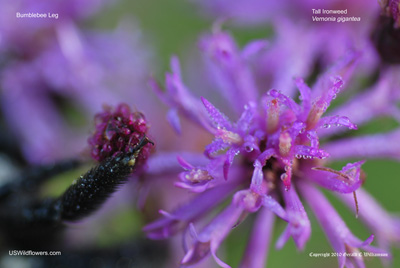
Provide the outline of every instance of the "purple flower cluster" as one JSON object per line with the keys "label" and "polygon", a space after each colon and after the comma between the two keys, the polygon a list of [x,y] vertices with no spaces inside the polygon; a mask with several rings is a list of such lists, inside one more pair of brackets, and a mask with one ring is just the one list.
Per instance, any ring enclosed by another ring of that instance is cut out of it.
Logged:
{"label": "purple flower cluster", "polygon": [[[400,85],[396,69],[388,69],[369,90],[334,109],[327,110],[340,92],[346,89],[347,83],[354,75],[353,71],[361,57],[361,52],[350,51],[326,71],[320,74],[311,89],[300,76],[291,81],[299,92],[298,101],[290,96],[297,96],[293,90],[284,88],[272,89],[262,92],[258,83],[254,57],[269,53],[266,41],[253,41],[240,50],[227,32],[217,31],[202,38],[199,47],[204,52],[206,65],[214,85],[220,92],[224,110],[233,115],[228,117],[206,98],[194,96],[183,82],[178,58],[171,58],[171,73],[166,74],[165,91],[152,79],[151,85],[157,94],[170,108],[167,118],[177,133],[182,132],[179,114],[198,124],[215,137],[205,149],[203,156],[193,157],[189,160],[178,156],[178,161],[184,170],[175,185],[197,194],[193,199],[170,213],[162,211],[164,217],[147,225],[144,229],[152,239],[165,239],[183,230],[185,255],[181,261],[183,267],[194,265],[210,254],[221,267],[231,267],[217,257],[217,250],[228,234],[250,214],[258,214],[240,267],[263,267],[275,217],[287,222],[287,227],[276,243],[276,248],[282,248],[291,236],[298,249],[303,249],[311,234],[311,225],[303,205],[304,201],[310,206],[335,251],[339,253],[339,266],[363,266],[363,259],[346,257],[360,249],[389,257],[390,243],[399,241],[400,221],[386,212],[364,191],[360,189],[365,178],[361,168],[364,161],[349,163],[337,171],[327,166],[331,161],[352,158],[372,158],[381,157],[399,159],[399,147],[386,141],[400,138],[398,129],[391,133],[342,139],[320,143],[321,138],[326,139],[347,129],[356,130],[358,125],[384,114],[399,119],[399,110],[396,106]],[[354,236],[336,211],[316,186],[322,187],[336,193],[363,220],[374,234],[363,241]],[[205,224],[205,216],[218,208],[226,198],[232,202]],[[380,248],[370,245],[375,236]],[[208,159],[207,163],[203,165],[204,156]],[[375,220],[376,213],[382,216]],[[229,117],[239,118],[232,121]]]}
{"label": "purple flower cluster", "polygon": [[[105,107],[103,112],[95,115],[96,130],[92,136],[87,140],[91,148],[91,154],[94,159],[100,162],[109,157],[113,157],[120,153],[127,153],[145,137],[148,130],[148,124],[142,113],[137,112],[133,113],[127,104],[121,104],[116,107],[115,111],[110,107]],[[140,153],[137,159],[139,163],[144,163],[149,156],[152,144],[148,143],[140,151]]]}

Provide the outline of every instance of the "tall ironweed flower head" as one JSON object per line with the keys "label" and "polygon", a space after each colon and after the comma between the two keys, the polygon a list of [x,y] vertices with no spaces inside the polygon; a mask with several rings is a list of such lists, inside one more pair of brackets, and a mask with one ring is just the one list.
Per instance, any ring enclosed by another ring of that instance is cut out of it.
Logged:
{"label": "tall ironweed flower head", "polygon": [[[256,214],[256,220],[240,267],[264,267],[268,248],[275,217],[287,222],[287,227],[276,243],[277,249],[282,248],[291,236],[299,250],[303,249],[311,234],[311,225],[303,204],[304,200],[309,205],[338,255],[339,267],[350,266],[364,267],[362,257],[350,258],[344,253],[356,253],[361,250],[385,255],[390,249],[390,242],[400,242],[400,228],[399,219],[393,217],[375,202],[373,198],[360,188],[364,180],[362,168],[363,160],[346,164],[339,171],[326,166],[331,160],[365,156],[366,158],[383,157],[400,158],[398,146],[387,145],[387,141],[400,137],[399,131],[383,134],[336,140],[321,146],[320,137],[327,138],[343,130],[356,131],[358,123],[362,124],[376,115],[385,114],[396,116],[398,112],[393,100],[386,93],[399,85],[389,73],[369,90],[333,111],[326,110],[346,86],[343,77],[350,77],[355,63],[361,54],[352,50],[327,71],[320,75],[311,89],[301,77],[293,79],[299,93],[298,101],[286,95],[284,89],[270,89],[260,95],[251,67],[250,58],[260,52],[265,46],[265,42],[257,41],[250,43],[241,51],[228,33],[218,31],[202,39],[200,47],[209,61],[214,80],[226,104],[223,108],[236,114],[237,121],[229,118],[207,98],[194,96],[182,81],[180,66],[176,57],[171,59],[171,73],[166,74],[165,91],[152,79],[151,84],[158,95],[170,108],[167,118],[177,132],[182,131],[178,114],[183,115],[200,125],[214,136],[213,141],[205,147],[204,154],[208,160],[208,164],[200,165],[188,161],[183,157],[178,157],[178,161],[184,170],[175,185],[198,194],[193,200],[171,212],[160,211],[164,216],[144,228],[150,238],[157,239],[167,238],[183,230],[185,255],[181,262],[183,267],[194,265],[210,254],[221,267],[231,267],[217,257],[217,250],[228,234],[250,214]],[[364,240],[357,238],[349,229],[333,207],[316,186],[322,187],[337,194],[366,224],[374,234]],[[232,199],[230,203],[204,226],[204,216],[218,207],[225,199]],[[360,113],[357,107],[363,107],[373,100],[383,100],[371,106],[372,112]],[[376,236],[380,248],[370,245]]]}

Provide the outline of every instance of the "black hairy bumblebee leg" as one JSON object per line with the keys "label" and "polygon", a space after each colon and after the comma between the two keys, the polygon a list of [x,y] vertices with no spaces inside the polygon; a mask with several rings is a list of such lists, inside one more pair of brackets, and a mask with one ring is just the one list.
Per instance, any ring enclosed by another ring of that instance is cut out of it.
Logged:
{"label": "black hairy bumblebee leg", "polygon": [[73,221],[81,219],[90,214],[100,207],[106,200],[109,196],[117,190],[118,186],[126,182],[128,177],[133,171],[135,167],[137,158],[142,148],[148,143],[155,144],[146,137],[143,137],[135,147],[128,153],[121,153],[113,157],[109,157],[83,175],[70,186],[61,197],[55,200],[54,206],[60,210],[60,220]]}
{"label": "black hairy bumblebee leg", "polygon": [[[24,198],[23,191],[16,192],[10,189],[11,194],[2,201],[3,203],[7,202],[7,205],[0,206],[0,235],[11,244],[20,247],[43,248],[51,243],[56,243],[58,236],[63,228],[63,221],[75,221],[83,218],[89,215],[99,208],[107,199],[109,196],[117,190],[119,185],[125,183],[137,164],[136,161],[142,148],[149,143],[154,144],[147,137],[143,137],[128,153],[121,153],[117,155],[106,159],[91,169],[74,182],[59,198],[50,198],[43,200],[37,200],[35,196]],[[37,177],[38,181],[44,179]],[[51,173],[44,172],[48,175]]]}
{"label": "black hairy bumblebee leg", "polygon": [[59,232],[63,227],[60,221],[60,210],[55,201],[50,198],[43,200],[38,199],[38,189],[44,181],[46,181],[63,172],[74,169],[83,163],[78,160],[68,160],[51,164],[36,166],[23,169],[21,173],[12,178],[10,182],[0,187],[0,238],[9,245],[18,248],[23,248],[42,249],[58,240],[59,236]]}

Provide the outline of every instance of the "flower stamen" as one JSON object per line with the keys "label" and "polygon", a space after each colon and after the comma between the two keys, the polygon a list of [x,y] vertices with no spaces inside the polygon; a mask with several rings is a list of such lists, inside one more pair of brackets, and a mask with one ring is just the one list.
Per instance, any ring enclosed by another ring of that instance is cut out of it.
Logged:
{"label": "flower stamen", "polygon": [[243,144],[243,138],[237,133],[230,131],[229,131],[224,128],[218,128],[215,135],[217,138],[221,138],[223,141],[224,142],[228,144]]}
{"label": "flower stamen", "polygon": [[292,139],[288,132],[284,132],[280,134],[279,139],[279,151],[282,157],[287,156],[288,156],[290,152],[292,143]]}
{"label": "flower stamen", "polygon": [[270,134],[276,132],[277,128],[278,130],[279,122],[279,115],[280,111],[278,99],[273,99],[267,103],[267,125],[266,123],[267,129],[267,133]]}
{"label": "flower stamen", "polygon": [[306,121],[306,126],[307,124],[306,130],[310,130],[314,128],[316,126],[324,112],[326,111],[327,107],[328,106],[326,102],[321,100],[318,100],[312,107],[310,111]]}

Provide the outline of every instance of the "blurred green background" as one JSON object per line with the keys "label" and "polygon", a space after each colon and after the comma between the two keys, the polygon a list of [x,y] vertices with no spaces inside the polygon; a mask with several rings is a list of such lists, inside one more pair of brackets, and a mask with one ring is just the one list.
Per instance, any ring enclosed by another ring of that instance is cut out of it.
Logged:
{"label": "blurred green background", "polygon": [[[211,29],[213,21],[202,17],[198,9],[188,1],[178,0],[168,0],[158,1],[138,0],[134,1],[124,0],[102,12],[86,23],[89,27],[114,28],[120,19],[126,17],[131,18],[141,30],[146,41],[154,51],[154,72],[160,80],[165,72],[169,70],[169,57],[174,54],[179,56],[182,61],[195,46],[199,35]],[[267,267],[337,267],[337,259],[333,257],[325,258],[309,258],[309,252],[333,252],[326,238],[311,212],[309,214],[312,226],[312,235],[303,252],[297,251],[291,238],[282,250],[278,251],[274,249],[274,244],[286,226],[283,221],[276,220],[274,235],[268,256]],[[367,174],[367,178],[364,188],[370,192],[388,211],[398,213],[399,211],[400,165],[393,161],[381,160],[377,161],[368,161],[363,167]],[[251,219],[237,227],[226,240],[226,256],[221,252],[221,257],[233,267],[237,266],[244,251],[248,234],[251,228]],[[342,216],[353,233],[361,239],[366,239],[370,234],[353,213],[346,209],[343,204],[338,201],[328,192],[327,196]],[[243,44],[253,38],[266,38],[272,31],[267,24],[265,27],[238,29],[227,27],[234,35],[239,44]],[[362,128],[361,132],[366,133],[392,129],[397,125],[391,120],[377,120],[367,126]],[[136,226],[138,233],[140,229],[140,222],[134,222],[135,215],[122,215],[123,220],[117,220],[125,226],[111,227],[119,231],[124,230],[130,234],[133,230],[126,226]],[[382,267],[381,261],[377,258],[365,259],[366,267]],[[395,249],[393,253],[393,267],[400,267],[400,249]],[[332,166],[338,168],[345,163],[339,163]],[[107,237],[103,237],[104,243],[110,242]],[[124,237],[124,232],[117,237]],[[112,229],[109,234],[114,235]],[[358,206],[364,206],[361,202]]]}

